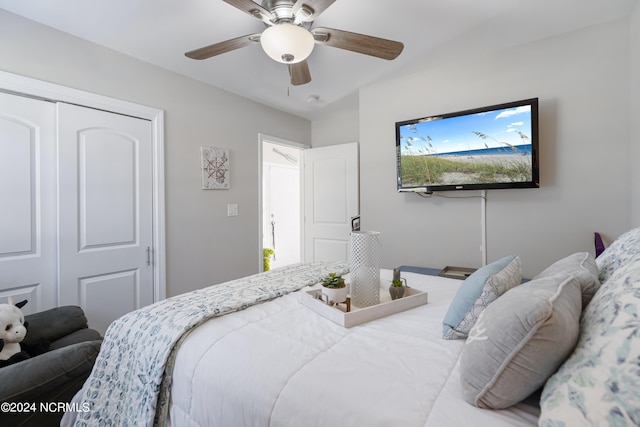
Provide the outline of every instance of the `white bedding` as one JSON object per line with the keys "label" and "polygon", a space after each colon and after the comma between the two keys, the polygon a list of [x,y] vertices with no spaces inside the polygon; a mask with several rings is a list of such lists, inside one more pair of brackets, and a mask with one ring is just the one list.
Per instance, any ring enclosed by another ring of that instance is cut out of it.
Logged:
{"label": "white bedding", "polygon": [[[303,290],[244,310],[207,321],[186,338],[176,357],[170,396],[170,423],[173,427],[190,426],[369,426],[429,426],[435,427],[465,425],[482,426],[537,426],[538,410],[521,404],[508,410],[494,411],[477,409],[462,400],[456,361],[465,342],[442,340],[442,320],[461,281],[453,279],[402,272],[410,287],[429,292],[429,304],[347,329],[334,324],[300,303]],[[384,270],[381,279],[391,281],[391,271]]]}

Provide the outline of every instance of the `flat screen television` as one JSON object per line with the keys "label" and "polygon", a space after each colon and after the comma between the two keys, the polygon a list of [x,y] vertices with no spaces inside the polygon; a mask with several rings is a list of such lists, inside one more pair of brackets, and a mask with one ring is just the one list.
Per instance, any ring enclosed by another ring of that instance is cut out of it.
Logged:
{"label": "flat screen television", "polygon": [[428,192],[439,191],[520,188],[539,188],[538,141],[538,98],[524,100],[445,114],[398,122],[396,124],[397,182],[398,191]]}

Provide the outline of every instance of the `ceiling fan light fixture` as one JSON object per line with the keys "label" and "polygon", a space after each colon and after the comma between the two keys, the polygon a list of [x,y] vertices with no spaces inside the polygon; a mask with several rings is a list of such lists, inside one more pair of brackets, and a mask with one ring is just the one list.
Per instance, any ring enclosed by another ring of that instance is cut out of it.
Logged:
{"label": "ceiling fan light fixture", "polygon": [[300,62],[308,58],[313,50],[315,43],[313,35],[307,30],[300,26],[288,23],[280,23],[272,26],[264,30],[260,38],[261,45],[266,54],[275,61],[288,64],[292,64]]}

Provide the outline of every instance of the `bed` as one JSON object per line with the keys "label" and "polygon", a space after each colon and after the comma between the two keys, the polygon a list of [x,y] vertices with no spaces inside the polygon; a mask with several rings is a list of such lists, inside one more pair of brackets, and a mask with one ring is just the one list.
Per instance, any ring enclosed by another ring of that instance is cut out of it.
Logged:
{"label": "bed", "polygon": [[[445,426],[452,412],[458,417],[461,409],[483,426],[515,426],[536,425],[537,415],[535,408],[522,406],[486,416],[484,411],[450,398],[460,394],[456,366],[464,341],[441,339],[442,319],[461,280],[407,273],[403,274],[410,286],[429,293],[428,304],[347,329],[332,323],[300,303],[304,290],[290,294],[268,304],[264,304],[205,323],[185,340],[176,359],[171,397],[170,421],[172,426],[259,426],[311,426]],[[391,281],[392,271],[382,271],[382,281]]]}
{"label": "bed", "polygon": [[[510,290],[489,304],[469,331],[471,339],[443,339],[443,322],[464,281],[403,271],[409,286],[428,293],[428,304],[349,328],[339,326],[300,303],[308,288],[331,270],[346,273],[345,263],[317,263],[284,268],[215,286],[188,296],[173,297],[159,305],[162,309],[144,316],[144,326],[125,332],[117,320],[106,333],[105,343],[92,374],[63,420],[62,425],[99,425],[107,422],[114,425],[223,426],[452,426],[468,424],[472,419],[474,426],[515,426],[552,425],[565,416],[575,421],[612,400],[600,399],[581,411],[563,393],[564,381],[572,375],[565,371],[561,378],[552,377],[555,371],[579,367],[593,338],[581,331],[589,325],[580,324],[587,269],[592,286],[595,261],[588,253],[579,253],[559,261],[529,283],[512,288],[536,292],[553,281],[553,302],[567,289],[567,300],[578,309],[578,317],[566,321],[580,325],[579,332],[566,355],[551,351],[561,362],[548,368],[541,385],[551,376],[551,388],[544,387],[542,406],[539,399],[542,386],[532,386],[537,392],[502,409],[489,409],[480,399],[469,405],[468,385],[478,379],[468,374],[477,356],[469,349],[492,341],[479,338],[492,314],[508,311],[499,301],[509,302]],[[207,312],[198,320],[183,323],[175,318],[168,321],[177,332],[165,356],[147,344],[135,348],[135,337],[145,344],[144,332],[164,340],[162,312],[168,316],[170,311],[186,308],[190,316],[197,312]],[[232,288],[251,289],[248,299],[254,302],[192,307],[195,301],[201,301],[204,293]],[[626,273],[638,287],[639,255],[625,263],[635,266]],[[160,354],[162,378],[151,372],[149,360]],[[549,327],[545,322],[527,333],[527,340]],[[284,277],[304,277],[294,285],[280,286]],[[637,412],[639,405],[637,397],[622,412]],[[629,282],[625,276],[606,281],[615,292],[617,281]],[[392,271],[381,270],[381,281],[390,283]],[[561,305],[549,318],[556,319],[558,312],[572,311]],[[255,298],[254,289],[266,291],[268,295]],[[634,356],[639,347],[636,339],[629,357]],[[597,289],[591,288],[589,298],[597,299]],[[602,310],[603,301],[589,305]],[[536,296],[523,300],[527,306]],[[628,288],[619,295],[629,296]],[[492,384],[502,380],[493,376]]]}

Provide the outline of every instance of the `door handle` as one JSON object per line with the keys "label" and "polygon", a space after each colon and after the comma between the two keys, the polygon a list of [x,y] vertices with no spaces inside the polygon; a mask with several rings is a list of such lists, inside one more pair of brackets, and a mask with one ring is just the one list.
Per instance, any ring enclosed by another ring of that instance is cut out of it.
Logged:
{"label": "door handle", "polygon": [[147,256],[147,260],[146,262],[148,266],[150,266],[152,261],[151,257],[152,251],[152,250],[148,245],[146,249]]}

